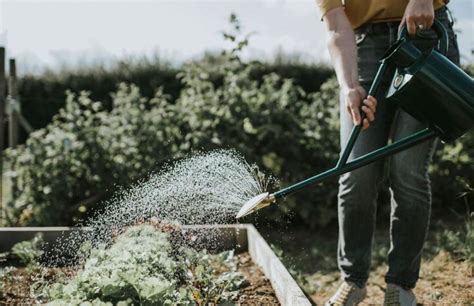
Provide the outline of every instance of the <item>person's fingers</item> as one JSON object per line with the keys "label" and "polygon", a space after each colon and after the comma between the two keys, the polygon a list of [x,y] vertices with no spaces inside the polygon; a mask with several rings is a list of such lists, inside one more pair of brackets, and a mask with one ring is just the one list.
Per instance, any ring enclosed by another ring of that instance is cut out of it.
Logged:
{"label": "person's fingers", "polygon": [[376,98],[372,96],[368,95],[370,96],[367,96],[367,99],[373,103],[375,107],[375,111],[377,107],[377,105],[378,103]]}
{"label": "person's fingers", "polygon": [[414,36],[416,35],[417,26],[415,18],[412,16],[407,16],[406,20],[407,28],[409,35],[413,37]]}
{"label": "person's fingers", "polygon": [[364,105],[363,107],[362,105],[362,109],[366,115],[367,118],[370,122],[374,120],[375,119],[374,112],[368,107]]}
{"label": "person's fingers", "polygon": [[375,113],[376,111],[376,104],[373,100],[367,99],[366,98],[363,102],[365,105],[369,107],[371,111]]}
{"label": "person's fingers", "polygon": [[373,96],[369,95],[368,97],[367,95],[367,99],[371,100],[376,106],[377,104],[377,99]]}
{"label": "person's fingers", "polygon": [[367,118],[363,120],[363,130],[367,129],[369,126],[370,125],[368,119]]}
{"label": "person's fingers", "polygon": [[434,22],[434,15],[432,15],[428,17],[426,23],[426,28],[431,28]]}
{"label": "person's fingers", "polygon": [[434,21],[434,13],[432,12],[424,12],[420,17],[420,18],[421,19],[419,23],[424,25],[424,29],[430,29]]}

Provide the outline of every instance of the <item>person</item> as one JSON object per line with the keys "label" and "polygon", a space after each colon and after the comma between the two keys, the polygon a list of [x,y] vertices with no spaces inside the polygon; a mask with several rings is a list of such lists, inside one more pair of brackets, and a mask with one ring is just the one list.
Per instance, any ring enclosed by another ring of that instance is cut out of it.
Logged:
{"label": "person", "polygon": [[[379,64],[378,61],[384,53],[397,39],[399,31],[406,26],[411,39],[419,49],[426,50],[437,46],[437,36],[431,28],[434,18],[444,25],[449,35],[449,50],[447,55],[450,60],[459,65],[459,54],[451,16],[444,0],[345,0],[317,0],[321,15],[329,34],[328,46],[340,89],[340,133],[341,147],[346,143],[353,125],[363,124],[363,128],[349,159],[355,158],[386,144],[390,138],[395,141],[425,127],[405,112],[383,102],[382,98],[390,80],[382,84],[379,97],[366,96]],[[386,285],[384,305],[416,305],[416,298],[412,290],[418,280],[422,248],[427,234],[431,205],[431,194],[428,168],[437,140],[429,140],[407,150],[400,152],[388,159],[388,174],[391,200],[390,231],[390,248],[388,254],[388,270],[385,276]],[[342,280],[340,287],[328,301],[326,305],[357,305],[367,296],[366,283],[368,279],[371,259],[371,247],[375,226],[377,192],[384,173],[384,161],[380,161],[343,175],[339,178],[338,209],[339,233],[337,257]],[[366,117],[361,123],[361,111],[365,112]]]}

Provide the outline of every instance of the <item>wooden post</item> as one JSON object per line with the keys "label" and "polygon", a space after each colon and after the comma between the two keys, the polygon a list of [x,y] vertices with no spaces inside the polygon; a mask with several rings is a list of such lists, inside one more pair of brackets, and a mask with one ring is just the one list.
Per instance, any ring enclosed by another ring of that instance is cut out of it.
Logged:
{"label": "wooden post", "polygon": [[16,67],[15,59],[10,59],[9,64],[9,80],[8,84],[9,106],[9,143],[11,148],[15,148],[18,143],[18,139],[19,133],[18,135],[19,125],[19,118],[18,114],[20,111],[20,106],[18,96],[17,86]]}
{"label": "wooden post", "polygon": [[0,215],[0,225],[4,226],[5,210],[5,204],[3,200],[3,160],[4,138],[4,123],[5,101],[5,88],[6,90],[5,81],[5,48],[0,46],[0,210],[1,208]]}

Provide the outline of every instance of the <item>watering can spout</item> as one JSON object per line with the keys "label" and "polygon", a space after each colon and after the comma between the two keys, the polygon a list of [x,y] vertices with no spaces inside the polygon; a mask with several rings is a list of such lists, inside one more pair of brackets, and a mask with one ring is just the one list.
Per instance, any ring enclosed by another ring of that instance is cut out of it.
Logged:
{"label": "watering can spout", "polygon": [[247,201],[242,207],[236,216],[237,219],[241,218],[250,214],[260,209],[268,206],[275,202],[275,196],[272,194],[267,193],[269,192],[265,192],[254,197]]}

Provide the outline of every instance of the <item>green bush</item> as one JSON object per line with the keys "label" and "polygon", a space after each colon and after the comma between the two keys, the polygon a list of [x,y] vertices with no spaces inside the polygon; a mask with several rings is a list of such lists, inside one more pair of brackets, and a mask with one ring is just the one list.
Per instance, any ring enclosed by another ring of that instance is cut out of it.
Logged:
{"label": "green bush", "polygon": [[157,56],[153,58],[132,58],[119,61],[108,69],[99,66],[79,69],[74,71],[65,69],[59,72],[48,71],[39,75],[26,75],[19,78],[18,89],[22,104],[22,113],[32,126],[37,129],[45,127],[65,104],[68,91],[78,92],[83,91],[88,91],[92,100],[101,101],[105,109],[110,109],[113,98],[109,94],[117,90],[117,84],[123,82],[134,83],[140,86],[141,92],[151,98],[158,87],[163,87],[163,92],[176,99],[182,86],[176,76],[178,69]]}
{"label": "green bush", "polygon": [[[37,129],[45,127],[65,104],[68,90],[74,92],[89,91],[91,99],[102,102],[104,108],[111,109],[112,99],[110,93],[115,91],[118,83],[133,83],[140,88],[141,93],[147,97],[153,96],[156,88],[162,87],[164,93],[170,96],[172,101],[178,98],[183,85],[176,75],[183,70],[181,66],[174,66],[159,57],[159,55],[152,58],[130,58],[119,61],[109,68],[99,67],[89,67],[73,70],[65,70],[58,72],[49,71],[38,75],[26,75],[19,78],[18,89],[22,104],[22,113],[31,125]],[[274,72],[285,78],[291,78],[308,92],[318,91],[320,87],[334,72],[328,66],[308,64],[296,61],[277,60],[279,61],[264,63],[255,61],[255,68],[252,72],[251,78],[259,81],[270,72]],[[214,67],[221,57],[213,54],[207,54],[197,61],[205,62]],[[218,76],[210,75],[217,86],[219,82]],[[22,142],[29,136],[22,130]]]}
{"label": "green bush", "polygon": [[92,101],[88,93],[84,92],[77,96],[69,92],[65,106],[47,127],[31,134],[25,145],[5,152],[7,159],[14,170],[11,174],[13,184],[12,197],[7,214],[9,224],[34,225],[70,224],[72,218],[87,211],[88,206],[107,196],[114,185],[127,185],[147,171],[163,157],[169,157],[179,149],[173,144],[178,143],[179,131],[171,117],[173,106],[169,104],[168,97],[159,89],[153,99],[143,99],[136,86],[121,84],[117,92],[113,97],[113,107],[111,111],[104,110],[101,103]]}

